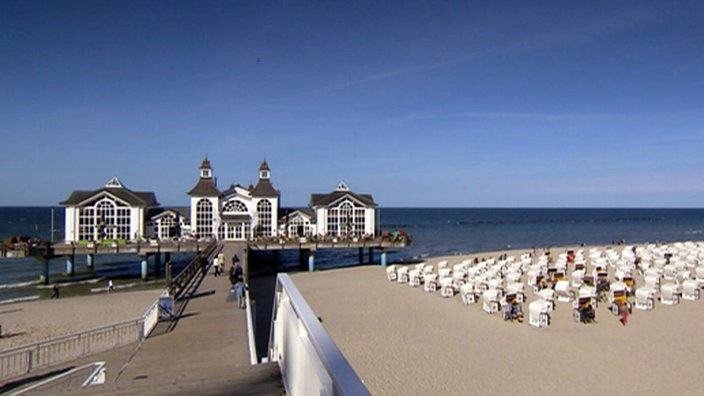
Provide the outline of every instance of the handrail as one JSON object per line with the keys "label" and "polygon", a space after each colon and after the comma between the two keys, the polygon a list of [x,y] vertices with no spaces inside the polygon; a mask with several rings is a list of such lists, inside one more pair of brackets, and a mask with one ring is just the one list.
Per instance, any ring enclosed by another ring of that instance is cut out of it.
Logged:
{"label": "handrail", "polygon": [[[291,279],[287,274],[278,274],[277,279],[272,326],[269,345],[269,361],[278,361],[287,389],[287,394],[305,393],[312,390],[327,394],[342,395],[369,395],[368,390],[320,322]],[[295,355],[287,357],[287,353]],[[312,346],[313,351],[308,350]]]}
{"label": "handrail", "polygon": [[41,341],[12,348],[0,352],[0,380],[6,379],[28,373],[39,369],[110,349],[143,340],[144,318],[138,318],[98,327],[72,334]]}

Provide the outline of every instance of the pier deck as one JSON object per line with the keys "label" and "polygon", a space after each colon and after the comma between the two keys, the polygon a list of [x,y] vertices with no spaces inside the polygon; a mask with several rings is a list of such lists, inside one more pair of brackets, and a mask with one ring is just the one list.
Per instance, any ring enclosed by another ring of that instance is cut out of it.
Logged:
{"label": "pier deck", "polygon": [[[55,367],[43,372],[105,360],[107,369],[106,383],[79,391],[71,394],[132,395],[223,395],[238,394],[279,395],[284,394],[280,371],[276,363],[250,366],[250,359],[245,310],[237,308],[236,301],[230,291],[231,286],[227,276],[213,277],[212,270],[202,281],[193,296],[188,300],[184,311],[173,331],[148,338],[143,343],[120,348]],[[237,252],[238,245],[225,245],[226,258]]]}

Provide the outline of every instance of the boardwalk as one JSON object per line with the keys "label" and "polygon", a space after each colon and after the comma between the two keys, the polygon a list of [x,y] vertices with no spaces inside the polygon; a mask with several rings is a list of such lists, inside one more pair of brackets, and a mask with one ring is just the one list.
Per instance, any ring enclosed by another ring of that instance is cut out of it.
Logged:
{"label": "boardwalk", "polygon": [[[230,284],[226,276],[216,278],[210,273],[201,283],[196,292],[188,301],[181,318],[173,331],[149,338],[141,344],[117,349],[64,365],[59,368],[74,366],[96,361],[105,361],[107,365],[107,380],[105,384],[71,394],[95,394],[118,395],[128,394],[151,395],[254,395],[278,395],[284,393],[277,364],[251,366],[250,362],[245,310],[238,309],[230,291]],[[234,251],[241,255],[240,245],[226,245],[225,252],[228,262]]]}

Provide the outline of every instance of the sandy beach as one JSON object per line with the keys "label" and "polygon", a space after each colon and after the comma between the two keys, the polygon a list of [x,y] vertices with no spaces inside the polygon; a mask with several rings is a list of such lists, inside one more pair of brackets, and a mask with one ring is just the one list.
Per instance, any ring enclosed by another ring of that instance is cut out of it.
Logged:
{"label": "sandy beach", "polygon": [[[503,321],[501,313],[489,315],[482,310],[481,303],[465,306],[459,296],[444,299],[438,292],[432,293],[387,280],[384,268],[376,265],[291,275],[296,284],[352,366],[373,395],[414,394],[418,395],[445,394],[485,395],[492,394],[528,394],[532,395],[560,393],[583,394],[619,393],[629,395],[688,393],[704,386],[703,369],[704,338],[700,329],[704,322],[704,301],[682,301],[679,305],[667,306],[657,302],[653,311],[635,310],[624,327],[603,303],[596,310],[596,324],[583,324],[572,321],[572,303],[558,302],[552,314],[552,325],[546,328],[536,328],[527,324],[528,303],[535,298],[531,290],[526,291],[528,301],[522,305],[527,319],[522,324]],[[452,265],[473,257],[498,257],[503,251],[462,256],[442,257],[425,260],[429,265],[445,259]],[[552,248],[554,256],[571,248]],[[521,255],[519,250],[508,255]]]}
{"label": "sandy beach", "polygon": [[0,305],[0,320],[3,336],[0,340],[0,350],[77,332],[139,317],[157,300],[162,289],[117,292],[109,294],[105,293],[86,296],[69,297],[50,300],[45,299],[4,305]]}

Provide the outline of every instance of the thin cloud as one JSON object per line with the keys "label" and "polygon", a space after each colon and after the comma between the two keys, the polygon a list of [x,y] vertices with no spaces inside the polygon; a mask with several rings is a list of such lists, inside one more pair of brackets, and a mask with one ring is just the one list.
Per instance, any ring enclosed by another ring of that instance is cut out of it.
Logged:
{"label": "thin cloud", "polygon": [[657,14],[643,10],[625,15],[618,15],[583,26],[536,35],[526,39],[509,43],[489,49],[476,51],[464,56],[458,57],[452,60],[407,66],[383,71],[364,77],[311,90],[291,96],[288,99],[342,90],[352,87],[395,78],[401,76],[441,69],[461,64],[465,64],[484,59],[510,56],[518,54],[529,53],[575,43],[595,40],[605,35],[626,29],[634,25],[649,21],[655,18]]}

